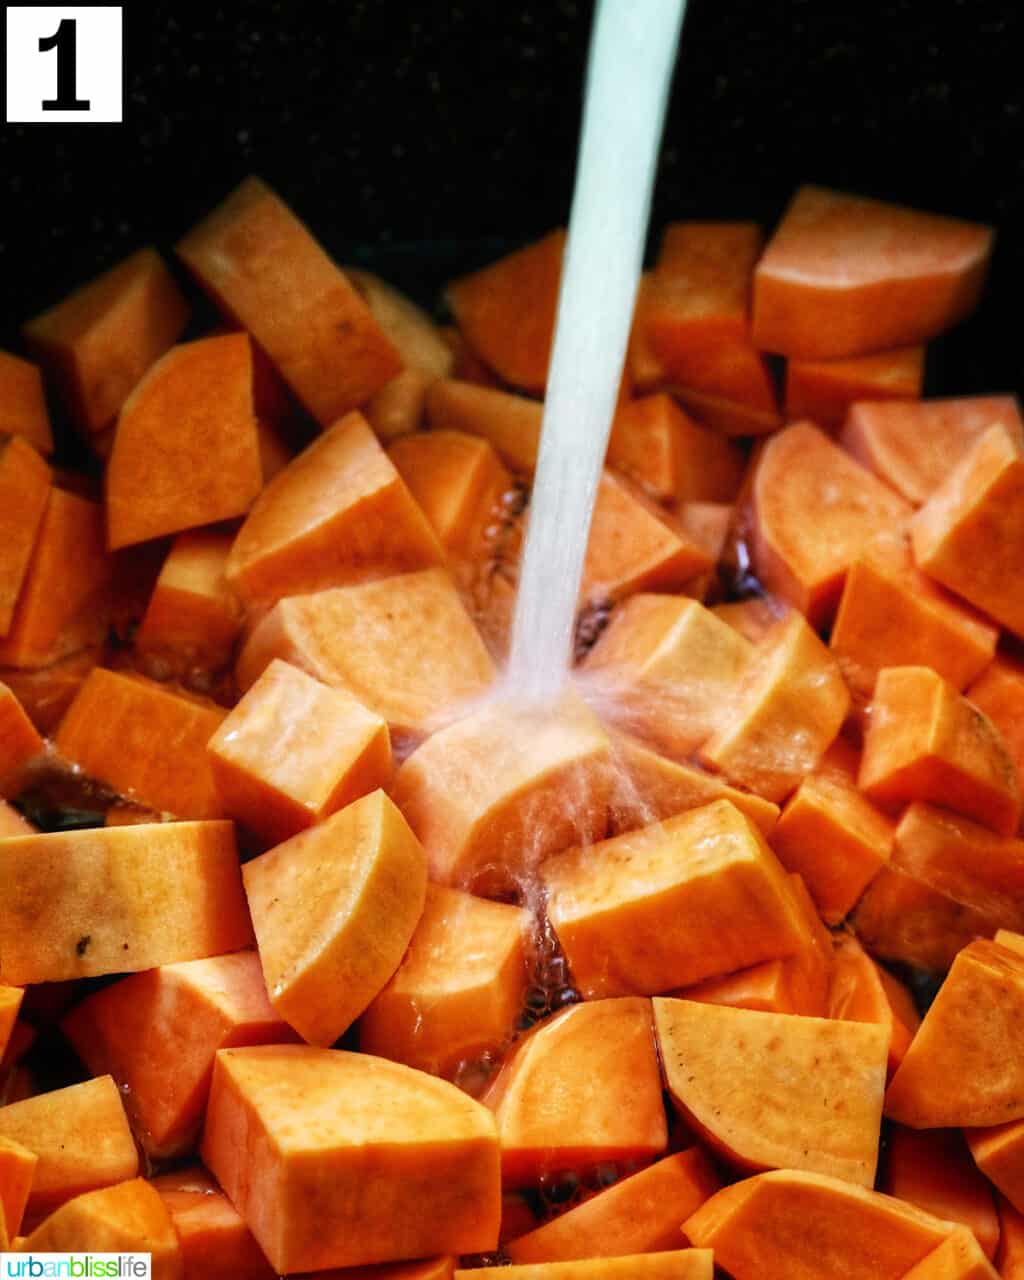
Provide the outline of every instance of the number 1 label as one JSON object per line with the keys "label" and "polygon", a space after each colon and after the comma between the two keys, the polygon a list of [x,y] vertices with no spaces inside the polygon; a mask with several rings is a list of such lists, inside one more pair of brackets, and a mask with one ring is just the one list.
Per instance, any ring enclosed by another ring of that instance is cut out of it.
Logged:
{"label": "number 1 label", "polygon": [[6,119],[8,123],[73,123],[118,122],[123,121],[123,8],[119,6],[11,6],[6,7]]}

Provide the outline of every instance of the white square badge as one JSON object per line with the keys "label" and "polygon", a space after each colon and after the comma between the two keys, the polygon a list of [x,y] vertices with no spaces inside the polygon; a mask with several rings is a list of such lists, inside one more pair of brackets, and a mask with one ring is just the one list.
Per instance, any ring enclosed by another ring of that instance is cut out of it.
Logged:
{"label": "white square badge", "polygon": [[11,123],[76,123],[119,122],[123,120],[123,6],[12,6],[6,7],[6,122]]}

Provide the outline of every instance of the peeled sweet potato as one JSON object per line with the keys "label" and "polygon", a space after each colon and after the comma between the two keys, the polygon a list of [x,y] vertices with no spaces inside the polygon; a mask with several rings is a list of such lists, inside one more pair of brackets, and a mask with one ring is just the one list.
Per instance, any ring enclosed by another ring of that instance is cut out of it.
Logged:
{"label": "peeled sweet potato", "polygon": [[50,494],[51,473],[49,467],[32,446],[16,435],[7,441],[0,437],[0,636],[6,635],[11,629],[17,603],[31,563],[33,550]]}
{"label": "peeled sweet potato", "polygon": [[972,1161],[962,1136],[954,1131],[941,1130],[919,1131],[893,1126],[889,1139],[887,1167],[884,1183],[884,1191],[941,1218],[962,1224],[971,1231],[988,1260],[995,1257],[1000,1235],[999,1222],[991,1189]]}
{"label": "peeled sweet potato", "polygon": [[0,1221],[0,1236],[6,1231],[6,1240],[12,1240],[20,1231],[21,1225],[39,1158],[37,1154],[13,1139],[2,1136],[0,1140]]}
{"label": "peeled sweet potato", "polygon": [[160,1197],[169,1214],[180,1245],[184,1269],[183,1280],[274,1280],[276,1275],[238,1213],[205,1170],[197,1166],[153,1177],[149,1183]]}
{"label": "peeled sweet potato", "polygon": [[973,1233],[965,1228],[958,1228],[945,1242],[907,1273],[906,1280],[999,1280],[999,1275],[989,1261]]}
{"label": "peeled sweet potato", "polygon": [[1001,1238],[996,1260],[998,1269],[1003,1280],[1020,1280],[1024,1274],[1024,1216],[1000,1195],[998,1201],[1001,1230]]}
{"label": "peeled sweet potato", "polygon": [[345,267],[345,275],[363,298],[380,327],[399,353],[406,369],[412,368],[422,373],[430,380],[451,376],[454,360],[451,349],[427,313],[409,298],[374,274],[358,268]]}
{"label": "peeled sweet potato", "polygon": [[0,667],[0,677],[16,695],[38,731],[45,735],[52,734],[86,678],[99,662],[103,652],[101,645],[97,642],[49,665],[35,668]]}
{"label": "peeled sweet potato", "polygon": [[0,683],[0,794],[15,794],[20,788],[26,767],[43,752],[44,743],[16,696],[5,684]]}
{"label": "peeled sweet potato", "polygon": [[6,351],[0,351],[0,435],[20,437],[45,456],[53,452],[53,437],[40,372],[36,365]]}
{"label": "peeled sweet potato", "polygon": [[999,654],[979,677],[966,689],[967,697],[992,723],[1002,738],[1015,764],[1020,789],[1024,794],[1024,663]]}
{"label": "peeled sweet potato", "polygon": [[785,410],[788,420],[809,420],[832,431],[842,426],[849,410],[857,402],[916,401],[920,397],[924,378],[925,348],[919,345],[850,359],[825,361],[791,360],[786,365]]}
{"label": "peeled sweet potato", "polygon": [[835,936],[833,962],[827,1012],[830,1018],[881,1025],[886,1035],[888,1048],[888,1072],[890,1077],[903,1059],[920,1022],[910,993],[901,983],[869,957],[853,934],[840,933]]}
{"label": "peeled sweet potato", "polygon": [[1016,1120],[1004,1124],[983,1128],[968,1129],[965,1134],[971,1156],[980,1172],[1016,1207],[1024,1204],[1024,1121]]}
{"label": "peeled sweet potato", "polygon": [[536,466],[544,407],[537,401],[498,389],[455,379],[446,379],[433,383],[427,392],[426,411],[430,428],[453,430],[478,435],[489,441],[507,465],[515,472],[531,474]]}
{"label": "peeled sweet potato", "polygon": [[363,408],[363,412],[369,424],[380,441],[388,443],[417,432],[422,424],[426,407],[426,397],[430,382],[426,374],[413,367],[406,367],[391,379],[367,401]]}

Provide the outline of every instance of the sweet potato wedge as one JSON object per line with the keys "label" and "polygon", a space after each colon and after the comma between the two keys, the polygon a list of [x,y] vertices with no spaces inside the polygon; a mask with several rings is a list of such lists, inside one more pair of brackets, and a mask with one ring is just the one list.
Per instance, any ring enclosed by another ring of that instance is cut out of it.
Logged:
{"label": "sweet potato wedge", "polygon": [[791,360],[787,363],[784,401],[786,417],[790,420],[809,420],[824,428],[834,431],[842,426],[851,407],[857,402],[917,401],[921,396],[924,376],[925,348],[919,345],[845,360],[818,361]]}
{"label": "sweet potato wedge", "polygon": [[16,436],[6,440],[0,436],[0,636],[7,635],[14,619],[16,606],[32,560],[33,551],[50,495],[51,475],[50,468],[31,445],[21,438]]}
{"label": "sweet potato wedge", "polygon": [[398,351],[406,370],[411,368],[420,372],[430,381],[451,376],[454,360],[453,352],[428,314],[408,297],[373,273],[355,267],[344,267],[344,274],[364,299],[379,326]]}
{"label": "sweet potato wedge", "polygon": [[906,1280],[999,1280],[999,1275],[989,1261],[973,1233],[965,1228],[958,1228],[946,1241],[907,1273]]}
{"label": "sweet potato wedge", "polygon": [[54,445],[52,431],[39,369],[32,363],[6,351],[0,351],[0,435],[20,437],[43,455],[52,454]]}
{"label": "sweet potato wedge", "polygon": [[426,375],[415,367],[406,367],[391,379],[367,401],[362,410],[366,419],[381,443],[392,442],[418,431],[423,422],[426,406],[426,396],[430,382]]}
{"label": "sweet potato wedge", "polygon": [[989,1182],[1001,1192],[1015,1208],[1024,1203],[1024,1121],[1018,1120],[986,1128],[967,1129],[965,1135],[971,1156],[977,1167]]}
{"label": "sweet potato wedge", "polygon": [[833,963],[827,1013],[830,1018],[880,1025],[886,1033],[888,1048],[888,1073],[890,1078],[902,1060],[921,1021],[908,990],[895,978],[870,958],[852,933],[838,933],[834,940]]}
{"label": "sweet potato wedge", "polygon": [[967,689],[967,696],[971,703],[987,716],[1001,736],[1015,764],[1020,789],[1024,794],[1024,663],[1007,656],[997,655],[993,662]]}
{"label": "sweet potato wedge", "polygon": [[0,794],[15,794],[21,787],[27,766],[44,752],[44,743],[18,699],[6,684],[0,683]]}
{"label": "sweet potato wedge", "polygon": [[211,1177],[199,1165],[150,1178],[150,1184],[160,1197],[169,1214],[180,1245],[184,1270],[183,1280],[275,1280],[276,1275],[241,1217]]}
{"label": "sweet potato wedge", "polygon": [[446,379],[433,383],[427,392],[426,405],[427,418],[431,428],[454,430],[481,436],[490,443],[509,467],[517,473],[531,474],[536,466],[544,407],[537,401],[498,389],[455,379]]}
{"label": "sweet potato wedge", "polygon": [[20,1232],[21,1225],[39,1158],[37,1154],[13,1139],[2,1136],[0,1140],[0,1216],[2,1220],[0,1231],[6,1230],[6,1239],[11,1240]]}
{"label": "sweet potato wedge", "polygon": [[995,1257],[1000,1235],[999,1221],[991,1189],[972,1161],[963,1137],[958,1132],[943,1130],[917,1131],[894,1125],[889,1137],[888,1157],[883,1189],[888,1193],[945,1220],[960,1223],[971,1231],[989,1261]]}
{"label": "sweet potato wedge", "polygon": [[101,645],[97,642],[49,665],[36,668],[0,667],[0,676],[19,700],[38,731],[44,735],[51,735],[87,677],[99,662],[103,652]]}
{"label": "sweet potato wedge", "polygon": [[1024,1275],[1024,1216],[1002,1196],[997,1196],[1001,1231],[1001,1238],[996,1260],[998,1269],[1003,1280],[1021,1280]]}

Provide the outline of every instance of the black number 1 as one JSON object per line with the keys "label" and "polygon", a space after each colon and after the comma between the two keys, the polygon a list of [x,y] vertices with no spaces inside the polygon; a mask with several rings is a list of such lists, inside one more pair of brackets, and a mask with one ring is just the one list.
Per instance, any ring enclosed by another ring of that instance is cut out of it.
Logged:
{"label": "black number 1", "polygon": [[42,101],[43,110],[89,110],[91,101],[80,99],[76,96],[77,23],[75,19],[62,19],[56,31],[52,36],[39,39],[39,49],[42,53],[57,48],[57,98]]}

